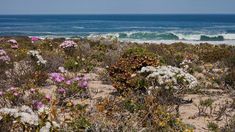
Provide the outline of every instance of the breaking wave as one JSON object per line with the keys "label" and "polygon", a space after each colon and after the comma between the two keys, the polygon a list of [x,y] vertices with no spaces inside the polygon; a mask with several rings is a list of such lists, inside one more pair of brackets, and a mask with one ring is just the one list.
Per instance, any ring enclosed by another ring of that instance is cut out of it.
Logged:
{"label": "breaking wave", "polygon": [[235,34],[209,34],[211,35],[203,34],[194,34],[172,33],[168,33],[150,32],[119,32],[121,33],[116,33],[98,34],[92,34],[88,36],[91,37],[114,37],[121,40],[145,40],[149,41],[154,40],[178,40],[195,41],[220,41],[231,40],[235,40]]}

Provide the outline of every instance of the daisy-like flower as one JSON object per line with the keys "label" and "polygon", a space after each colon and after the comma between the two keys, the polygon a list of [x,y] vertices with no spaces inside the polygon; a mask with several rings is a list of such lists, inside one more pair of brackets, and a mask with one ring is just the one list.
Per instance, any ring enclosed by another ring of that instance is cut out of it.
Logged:
{"label": "daisy-like flower", "polygon": [[[152,84],[158,84],[156,85],[164,86],[165,89],[173,88],[176,89],[180,89],[182,85],[186,88],[195,88],[193,87],[197,86],[198,82],[196,78],[190,74],[186,72],[182,69],[176,67],[168,66],[161,66],[157,67],[143,67],[140,72],[141,73],[148,73],[148,77],[147,75],[146,79],[154,81],[156,82]],[[155,87],[157,86],[153,86],[151,87]]]}
{"label": "daisy-like flower", "polygon": [[30,50],[27,54],[34,58],[36,58],[38,66],[39,65],[45,65],[47,62],[47,60],[44,60],[42,56],[41,56],[39,51],[35,50]]}
{"label": "daisy-like flower", "polygon": [[64,42],[60,44],[60,47],[64,49],[69,48],[73,48],[77,47],[77,43],[73,42],[75,41],[69,40],[68,40],[64,41]]}
{"label": "daisy-like flower", "polygon": [[10,61],[10,58],[5,51],[6,50],[0,49],[0,62],[6,63]]}

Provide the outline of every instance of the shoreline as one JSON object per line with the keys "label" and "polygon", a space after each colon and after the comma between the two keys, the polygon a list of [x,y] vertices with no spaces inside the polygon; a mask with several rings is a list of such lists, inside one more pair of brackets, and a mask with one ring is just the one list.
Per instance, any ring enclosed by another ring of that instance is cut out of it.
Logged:
{"label": "shoreline", "polygon": [[168,45],[177,43],[181,43],[195,45],[205,44],[216,45],[228,45],[235,46],[235,40],[231,40],[217,41],[202,41],[184,40],[121,40],[117,38],[113,37],[100,37],[102,36],[90,37],[76,36],[72,37],[56,36],[44,36],[46,37],[38,36],[0,36],[0,39],[7,39],[24,38],[30,38],[35,37],[41,40],[51,40],[58,39],[73,40],[77,40],[81,39],[82,40],[99,41],[101,40],[109,42],[116,41],[121,42],[119,43],[124,43],[141,44],[166,44]]}

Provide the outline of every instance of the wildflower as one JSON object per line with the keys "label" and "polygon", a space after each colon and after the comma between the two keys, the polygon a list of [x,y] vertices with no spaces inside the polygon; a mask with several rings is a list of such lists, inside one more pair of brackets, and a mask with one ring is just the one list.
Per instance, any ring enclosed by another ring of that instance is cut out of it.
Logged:
{"label": "wildflower", "polygon": [[27,123],[31,125],[38,125],[39,123],[39,119],[38,114],[34,113],[32,109],[28,106],[23,105],[23,106],[16,108],[2,108],[0,109],[0,113],[12,116],[15,118],[20,118],[20,122],[25,123]]}
{"label": "wildflower", "polygon": [[36,89],[32,88],[30,90],[31,93],[35,93]]}
{"label": "wildflower", "polygon": [[72,80],[77,81],[81,80],[81,78],[80,77],[76,77]]}
{"label": "wildflower", "polygon": [[58,68],[61,73],[66,73],[67,71],[67,69],[66,71],[64,67],[60,67]]}
{"label": "wildflower", "polygon": [[37,37],[31,37],[32,44],[33,43],[37,41],[41,39]]}
{"label": "wildflower", "polygon": [[63,94],[66,92],[64,88],[59,88],[58,91],[58,93]]}
{"label": "wildflower", "polygon": [[69,40],[64,41],[61,45],[60,43],[60,47],[64,49],[69,48],[73,48],[77,47],[77,43],[73,42],[75,41]]}
{"label": "wildflower", "polygon": [[55,82],[59,82],[59,83],[65,80],[65,78],[59,73],[51,73],[50,75],[50,79],[51,79]]}
{"label": "wildflower", "polygon": [[2,62],[6,63],[10,61],[10,58],[5,51],[6,50],[0,49],[0,62]]}
{"label": "wildflower", "polygon": [[38,101],[37,100],[34,104],[34,107],[37,109],[39,109],[45,106],[44,105],[42,102]]}
{"label": "wildflower", "polygon": [[0,92],[0,96],[3,96],[3,92],[1,90]]}
{"label": "wildflower", "polygon": [[[156,68],[152,67],[143,67],[140,72],[141,73],[149,73],[149,74],[146,79],[149,79],[157,82],[157,83],[157,85],[164,86],[165,89],[169,89],[171,88],[178,89],[182,88],[181,85],[187,86],[185,87],[188,88],[194,88],[198,83],[196,78],[190,74],[185,72],[184,70],[176,67],[168,66],[161,66]],[[156,83],[152,83],[155,84],[156,84]],[[153,87],[155,87],[154,85]]]}
{"label": "wildflower", "polygon": [[80,87],[82,88],[86,88],[88,86],[88,82],[87,81],[84,81],[80,82]]}
{"label": "wildflower", "polygon": [[14,45],[11,45],[11,48],[14,49],[18,49],[19,48],[18,44]]}
{"label": "wildflower", "polygon": [[6,42],[13,44],[17,44],[17,41],[15,39],[11,39]]}
{"label": "wildflower", "polygon": [[31,57],[35,58],[37,60],[37,64],[40,65],[44,65],[48,62],[45,60],[44,60],[42,56],[41,56],[39,51],[35,50],[30,50],[27,54],[31,55]]}
{"label": "wildflower", "polygon": [[71,80],[67,80],[66,83],[67,85],[71,85],[72,83],[72,81]]}
{"label": "wildflower", "polygon": [[12,95],[16,96],[19,96],[19,93],[16,92]]}
{"label": "wildflower", "polygon": [[51,96],[48,94],[44,96],[46,97],[45,98],[49,101],[51,100]]}
{"label": "wildflower", "polygon": [[50,132],[51,124],[50,122],[46,122],[46,125],[41,128],[40,131],[41,132]]}

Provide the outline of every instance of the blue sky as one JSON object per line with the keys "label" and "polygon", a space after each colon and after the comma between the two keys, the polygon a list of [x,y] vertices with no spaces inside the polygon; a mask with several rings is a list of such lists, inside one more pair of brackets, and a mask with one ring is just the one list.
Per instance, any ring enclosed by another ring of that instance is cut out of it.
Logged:
{"label": "blue sky", "polygon": [[193,13],[200,14],[216,14],[220,13],[224,14],[228,13],[231,14],[235,14],[235,0],[0,0],[0,14],[126,14],[145,14],[149,13],[154,14],[179,14],[177,13],[189,14]]}

